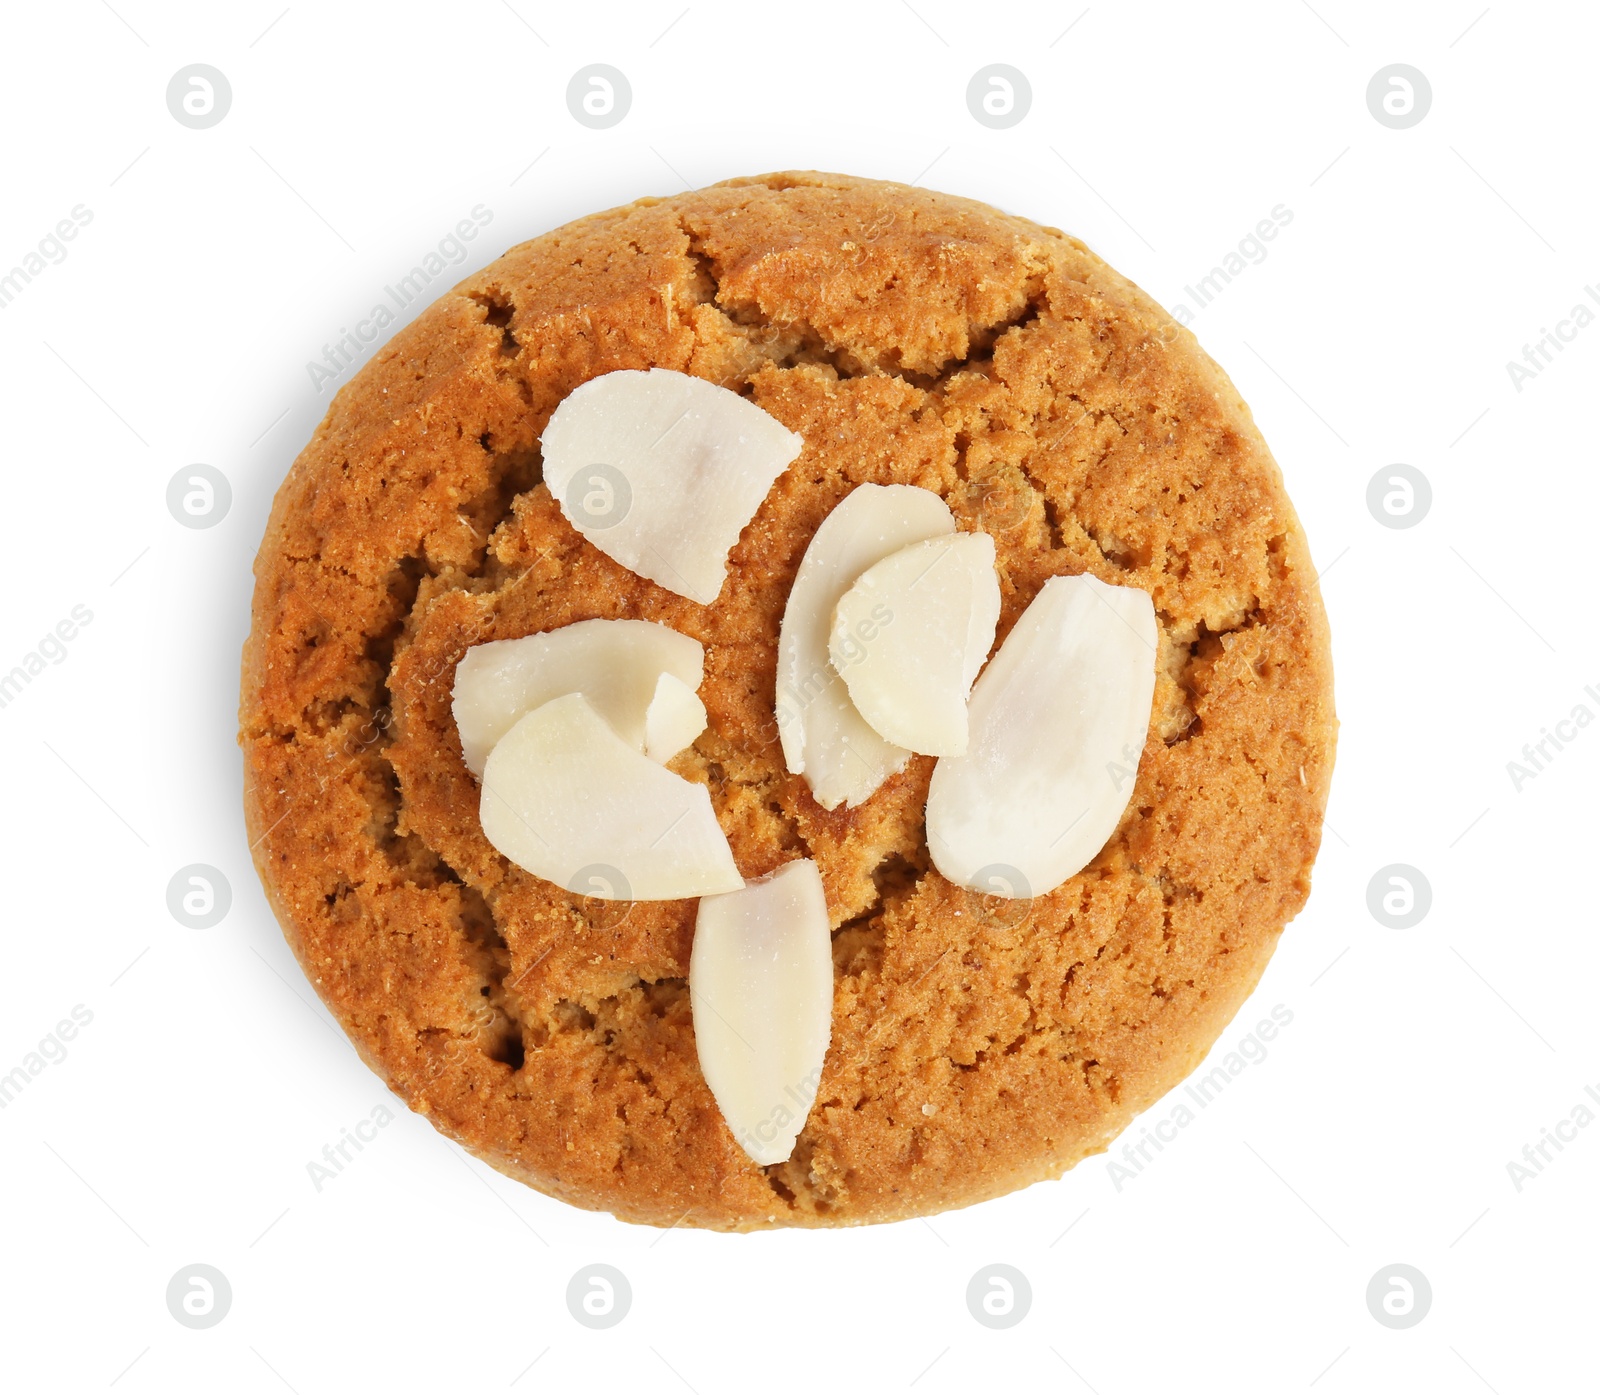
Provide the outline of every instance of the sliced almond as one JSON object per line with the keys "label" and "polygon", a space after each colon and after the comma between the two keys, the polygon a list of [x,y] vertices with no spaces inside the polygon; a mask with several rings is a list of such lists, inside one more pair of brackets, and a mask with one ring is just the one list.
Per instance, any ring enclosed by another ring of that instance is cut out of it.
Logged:
{"label": "sliced almond", "polygon": [[1140,589],[1110,586],[1086,575],[1047,580],[977,682],[969,702],[970,742],[966,756],[941,758],[933,772],[926,812],[929,847],[934,865],[950,881],[994,896],[1023,897],[1049,892],[1092,861],[1114,831],[1131,796],[1150,720],[1158,635],[1151,597]]}
{"label": "sliced almond", "polygon": [[657,695],[660,676],[668,674],[692,691],[702,682],[704,653],[701,643],[666,626],[647,621],[595,619],[516,639],[489,642],[471,647],[457,665],[452,706],[467,767],[481,777],[491,749],[519,718],[559,696],[581,691],[627,743],[643,751],[647,744],[647,711]]}
{"label": "sliced almond", "polygon": [[740,395],[701,379],[668,369],[608,372],[578,387],[557,406],[541,437],[544,480],[575,528],[601,551],[635,573],[703,605],[715,601],[725,581],[727,555],[776,480],[803,448],[803,439]]}
{"label": "sliced almond", "polygon": [[968,744],[967,696],[992,644],[1001,605],[993,539],[982,532],[953,534],[916,543],[888,556],[865,571],[838,602],[829,641],[830,660],[844,680],[855,708],[885,740],[915,752],[938,756],[962,755]]}
{"label": "sliced almond", "polygon": [[523,715],[494,746],[485,765],[479,819],[490,843],[519,867],[565,888],[609,900],[669,900],[738,890],[743,884],[705,788],[672,773],[621,738],[581,693],[570,693]]}
{"label": "sliced almond", "polygon": [[856,488],[822,522],[802,559],[781,621],[776,684],[776,711],[786,766],[794,774],[804,774],[818,803],[825,809],[861,803],[908,760],[911,752],[882,738],[858,712],[829,658],[829,634],[836,606],[852,584],[869,567],[910,544],[954,532],[954,521],[944,501],[931,491],[912,486],[864,484]]}
{"label": "sliced almond", "polygon": [[651,759],[664,764],[692,743],[707,726],[707,715],[705,706],[694,690],[670,672],[662,672],[658,679],[656,689],[645,715],[645,752]]}
{"label": "sliced almond", "polygon": [[833,982],[830,925],[821,876],[815,862],[799,859],[733,893],[704,897],[699,905],[688,977],[696,1044],[701,1069],[724,1118],[741,1147],[757,1164],[768,1165],[788,1159],[814,1102],[831,1033]]}

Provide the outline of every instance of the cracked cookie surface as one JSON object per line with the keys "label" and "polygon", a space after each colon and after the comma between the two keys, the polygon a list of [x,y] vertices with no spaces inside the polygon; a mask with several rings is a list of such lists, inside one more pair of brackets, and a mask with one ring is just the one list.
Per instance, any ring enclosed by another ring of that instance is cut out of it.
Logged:
{"label": "cracked cookie surface", "polygon": [[[1189,333],[1075,239],[964,199],[844,176],[795,173],[743,180],[595,215],[514,248],[402,329],[341,392],[279,491],[261,550],[240,702],[249,834],[268,897],[306,973],[368,1062],[412,1108],[497,1168],[556,1197],[633,1221],[730,1229],[860,1223],[936,1213],[1057,1175],[1108,1141],[1197,1064],[1258,980],[1284,925],[1305,902],[1331,773],[1335,728],[1327,628],[1304,537],[1247,407]],[[994,536],[1003,600],[999,640],[1049,576],[1084,573],[1151,593],[1162,633],[1155,702],[1133,796],[1116,834],[1085,871],[1034,902],[987,901],[930,870],[922,821],[932,759],[917,756],[861,807],[824,812],[783,765],[773,709],[778,621],[806,544],[831,507],[862,482],[935,489],[963,527]],[[834,1033],[816,1103],[789,1162],[758,1168],[724,1125],[697,1065],[685,980],[696,904],[589,902],[515,868],[485,841],[449,705],[456,663],[468,647],[596,617],[655,619],[705,644],[708,730],[671,768],[705,785],[746,878],[806,855],[820,864],[835,932]],[[659,366],[695,374],[745,394],[806,441],[734,548],[719,602],[705,608],[628,573],[578,536],[540,480],[539,433],[563,396],[599,373]]]}

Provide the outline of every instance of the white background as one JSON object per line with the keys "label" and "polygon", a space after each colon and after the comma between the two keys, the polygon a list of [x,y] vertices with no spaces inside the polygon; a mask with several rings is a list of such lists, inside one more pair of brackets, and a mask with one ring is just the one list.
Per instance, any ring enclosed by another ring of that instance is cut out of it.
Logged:
{"label": "white background", "polygon": [[[530,1390],[634,1376],[659,1389],[965,1389],[1014,1381],[1061,1391],[1523,1391],[1592,1388],[1599,1127],[1583,1128],[1519,1193],[1506,1167],[1600,1083],[1593,865],[1598,724],[1516,791],[1505,766],[1594,686],[1595,326],[1517,392],[1505,366],[1598,283],[1594,68],[1600,24],[1587,6],[1355,3],[972,5],[957,3],[551,5],[180,5],[72,0],[7,8],[1,272],[81,203],[94,221],[0,313],[8,598],[0,613],[0,671],[82,604],[94,619],[0,714],[10,891],[0,1003],[0,1073],[20,1063],[77,1003],[94,1019],[0,1114],[4,1209],[0,1378],[9,1389],[155,1391]],[[254,553],[274,489],[326,406],[303,367],[478,203],[494,218],[453,277],[568,219],[647,194],[790,166],[922,181],[1071,229],[1170,307],[1279,203],[1294,220],[1195,322],[1256,411],[1325,571],[1343,731],[1316,890],[1218,1054],[1279,1003],[1294,1015],[1268,1052],[1120,1191],[1097,1158],[1057,1182],[924,1224],[735,1237],[633,1228],[550,1201],[489,1171],[403,1110],[336,1180],[315,1191],[306,1164],[387,1098],[311,995],[262,900],[243,838],[234,712]],[[629,1276],[633,1309],[608,1332],[579,1327],[563,1300],[568,1278],[593,1261]],[[629,76],[633,108],[612,130],[581,128],[563,100],[569,76],[596,61]],[[998,1260],[1029,1277],[1032,1311],[1008,1331],[979,1326],[963,1297],[975,1270]],[[190,862],[223,869],[233,909],[215,929],[185,929],[166,910],[167,881]],[[1034,92],[1022,123],[990,131],[967,112],[966,82],[991,61],[1020,67]],[[169,477],[198,461],[228,476],[234,503],[217,527],[182,529],[164,504]],[[227,74],[233,106],[211,130],[187,130],[166,109],[168,78],[195,61]],[[193,1261],[220,1268],[234,1296],[221,1324],[194,1332],[168,1315],[167,1281]],[[1366,108],[1368,78],[1394,61],[1422,69],[1434,98],[1420,125],[1388,130]],[[1425,1321],[1392,1331],[1368,1313],[1368,1279],[1394,1261],[1420,1268],[1434,1293]],[[1381,527],[1365,505],[1369,478],[1398,461],[1427,475],[1434,504],[1415,528]],[[1391,862],[1424,872],[1433,908],[1414,929],[1386,929],[1367,910],[1368,880]]]}

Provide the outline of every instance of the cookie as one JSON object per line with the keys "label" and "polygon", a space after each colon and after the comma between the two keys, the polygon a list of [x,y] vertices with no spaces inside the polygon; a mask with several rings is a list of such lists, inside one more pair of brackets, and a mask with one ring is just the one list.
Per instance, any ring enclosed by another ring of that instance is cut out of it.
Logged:
{"label": "cookie", "polygon": [[[552,1196],[636,1222],[733,1230],[874,1222],[935,1213],[1057,1176],[1107,1143],[1198,1063],[1257,982],[1285,924],[1305,903],[1330,779],[1335,730],[1328,631],[1306,543],[1273,461],[1238,393],[1188,332],[1074,238],[962,198],[845,176],[792,173],[750,178],[594,215],[517,247],[434,303],[343,388],[278,492],[261,551],[240,699],[249,838],[270,901],[308,977],[369,1064],[408,1105],[494,1167]],[[1034,901],[995,900],[952,885],[930,866],[923,819],[933,761],[919,755],[861,806],[824,811],[783,763],[773,703],[778,623],[801,556],[822,519],[854,486],[914,484],[941,494],[962,528],[993,536],[1002,591],[1001,640],[1047,578],[1085,573],[1150,593],[1162,633],[1155,698],[1133,796],[1114,836],[1084,871]],[[757,1167],[726,1128],[698,1067],[686,984],[696,904],[591,901],[522,872],[487,844],[450,708],[454,669],[467,647],[599,617],[658,620],[705,644],[708,729],[671,767],[706,787],[744,877],[806,856],[820,866],[833,928],[834,1029],[816,1102],[788,1162]],[[580,538],[541,482],[539,436],[557,403],[599,373],[655,366],[691,373],[743,393],[805,441],[735,546],[717,603],[704,607],[630,573]]]}

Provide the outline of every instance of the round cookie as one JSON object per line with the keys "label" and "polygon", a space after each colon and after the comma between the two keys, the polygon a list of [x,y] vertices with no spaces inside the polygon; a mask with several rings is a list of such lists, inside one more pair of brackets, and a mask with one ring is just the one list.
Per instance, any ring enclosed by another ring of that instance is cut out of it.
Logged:
{"label": "round cookie", "polygon": [[[899,185],[810,172],[751,178],[597,214],[515,248],[433,304],[344,387],[278,493],[261,551],[240,703],[248,830],[269,900],[308,976],[370,1065],[410,1107],[497,1168],[555,1197],[637,1222],[733,1229],[887,1221],[969,1204],[1058,1174],[1098,1150],[1197,1064],[1255,985],[1284,925],[1305,903],[1330,778],[1335,732],[1327,626],[1306,544],[1274,463],[1236,390],[1185,329],[1075,239],[974,202]],[[800,557],[827,512],[860,482],[915,484],[941,493],[961,526],[993,535],[1003,596],[1000,639],[1049,576],[1084,573],[1151,593],[1162,633],[1156,694],[1134,794],[1115,836],[1083,872],[1033,902],[990,899],[951,885],[930,867],[922,821],[932,759],[915,758],[861,807],[824,812],[782,761],[773,706],[777,628]],[[746,878],[806,856],[820,864],[834,928],[834,1029],[816,1104],[787,1163],[760,1168],[725,1126],[698,1067],[686,983],[696,904],[591,902],[515,868],[486,842],[450,709],[454,667],[467,647],[597,617],[656,619],[705,644],[708,730],[671,768],[705,785]],[[705,608],[629,573],[580,538],[540,480],[539,434],[562,397],[598,373],[658,365],[743,392],[806,441],[732,551],[719,602]]]}

